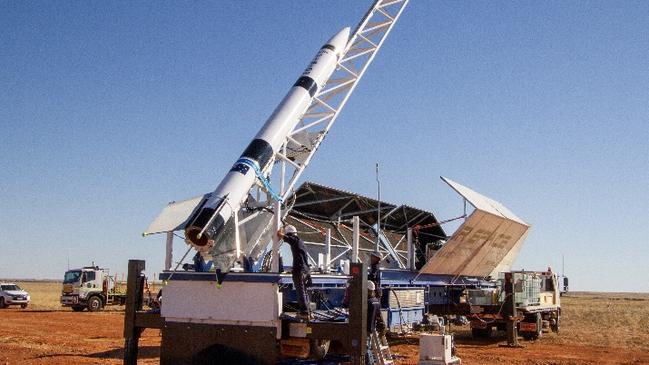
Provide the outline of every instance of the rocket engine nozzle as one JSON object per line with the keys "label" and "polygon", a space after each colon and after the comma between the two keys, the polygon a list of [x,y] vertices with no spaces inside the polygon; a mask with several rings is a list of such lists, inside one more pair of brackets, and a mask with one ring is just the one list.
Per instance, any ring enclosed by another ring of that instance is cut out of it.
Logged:
{"label": "rocket engine nozzle", "polygon": [[219,213],[219,208],[215,209],[207,207],[203,207],[193,221],[185,230],[185,239],[198,249],[206,247],[213,242],[223,228],[225,223],[225,221]]}
{"label": "rocket engine nozzle", "polygon": [[195,246],[202,247],[206,246],[209,242],[209,238],[205,234],[201,235],[200,234],[202,229],[198,227],[191,227],[186,229],[185,236],[188,241]]}

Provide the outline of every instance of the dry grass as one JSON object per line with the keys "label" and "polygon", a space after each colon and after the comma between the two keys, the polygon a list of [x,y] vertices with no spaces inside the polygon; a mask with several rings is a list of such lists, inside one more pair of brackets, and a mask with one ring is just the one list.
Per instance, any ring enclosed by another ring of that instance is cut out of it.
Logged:
{"label": "dry grass", "polygon": [[19,281],[15,282],[30,294],[31,298],[29,309],[36,310],[59,310],[63,309],[60,303],[60,297],[63,283],[54,281]]}
{"label": "dry grass", "polygon": [[[27,310],[62,310],[69,311],[70,309],[61,305],[60,302],[60,297],[62,289],[62,282],[58,281],[32,281],[34,280],[15,281],[7,280],[10,282],[14,282],[27,291],[31,297],[31,301]],[[161,285],[158,283],[151,283],[150,286],[151,293],[155,296]],[[125,293],[126,291],[126,283],[118,283],[118,291]],[[123,310],[124,306],[107,306],[104,310]]]}
{"label": "dry grass", "polygon": [[582,292],[580,293],[571,293],[562,297],[562,323],[560,336],[548,338],[559,344],[577,344],[634,349],[649,351],[649,294],[643,293],[596,293]]}

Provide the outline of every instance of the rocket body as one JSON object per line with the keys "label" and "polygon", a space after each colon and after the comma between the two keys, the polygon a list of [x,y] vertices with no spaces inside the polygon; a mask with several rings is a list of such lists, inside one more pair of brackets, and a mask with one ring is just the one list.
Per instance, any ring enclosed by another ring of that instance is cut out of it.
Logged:
{"label": "rocket body", "polygon": [[326,82],[334,71],[340,58],[343,54],[349,38],[350,28],[344,28],[333,37],[321,48],[312,61],[270,116],[266,122],[215,190],[209,199],[191,219],[191,223],[185,229],[186,241],[202,252],[211,251],[216,269],[226,273],[237,258],[233,248],[234,242],[234,228],[230,219],[240,209],[257,177],[257,172],[265,169],[288,135],[295,127],[310,104],[314,96]]}

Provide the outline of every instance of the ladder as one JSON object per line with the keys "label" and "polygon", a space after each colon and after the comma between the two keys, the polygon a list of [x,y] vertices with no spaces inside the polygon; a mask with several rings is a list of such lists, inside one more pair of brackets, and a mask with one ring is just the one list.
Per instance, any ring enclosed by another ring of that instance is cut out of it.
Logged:
{"label": "ladder", "polygon": [[373,361],[371,364],[378,365],[390,365],[394,364],[394,359],[384,334],[380,334],[375,329],[370,335],[370,348],[369,350],[371,353]]}

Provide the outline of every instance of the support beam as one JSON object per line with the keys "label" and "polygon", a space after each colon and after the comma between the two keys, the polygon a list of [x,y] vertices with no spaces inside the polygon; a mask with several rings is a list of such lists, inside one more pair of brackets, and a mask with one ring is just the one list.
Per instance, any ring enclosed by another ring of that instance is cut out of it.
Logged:
{"label": "support beam", "polygon": [[358,263],[359,261],[358,253],[359,253],[360,224],[359,217],[355,215],[352,219],[353,223],[353,232],[352,255],[352,262],[354,263]]}
{"label": "support beam", "polygon": [[274,219],[273,227],[272,240],[272,253],[271,272],[275,273],[279,272],[279,256],[280,240],[276,233],[282,227],[281,214],[281,201],[276,201],[275,203],[273,220]]}
{"label": "support beam", "polygon": [[173,231],[169,231],[168,233],[167,231],[166,242],[166,252],[165,259],[164,270],[170,270],[173,260],[173,238],[174,236]]}
{"label": "support beam", "polygon": [[408,228],[407,231],[407,265],[408,269],[413,270],[417,269],[416,268],[416,259],[415,248],[414,243],[412,237],[413,237],[412,232],[412,228]]}
{"label": "support beam", "polygon": [[329,273],[331,269],[331,229],[327,228],[326,232],[325,243],[325,261],[324,266],[325,264],[324,271],[325,273]]}
{"label": "support beam", "polygon": [[[241,260],[242,253],[241,248],[240,234],[239,227],[239,216],[238,212],[234,212],[234,217],[235,237],[235,241],[236,253],[237,261]],[[243,267],[243,262],[242,265]]]}

